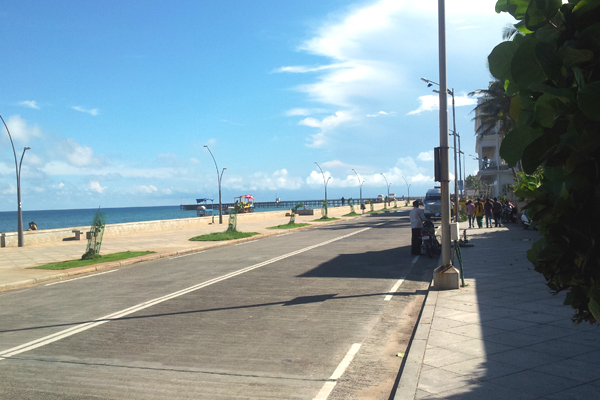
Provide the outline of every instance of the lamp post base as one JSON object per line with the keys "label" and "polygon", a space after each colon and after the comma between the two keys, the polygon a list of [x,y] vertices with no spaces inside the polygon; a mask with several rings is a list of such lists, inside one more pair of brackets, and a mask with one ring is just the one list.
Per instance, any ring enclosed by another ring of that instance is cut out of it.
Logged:
{"label": "lamp post base", "polygon": [[434,280],[433,290],[450,290],[459,289],[459,279],[460,275],[458,269],[451,265],[446,266],[441,266],[435,269],[433,274]]}

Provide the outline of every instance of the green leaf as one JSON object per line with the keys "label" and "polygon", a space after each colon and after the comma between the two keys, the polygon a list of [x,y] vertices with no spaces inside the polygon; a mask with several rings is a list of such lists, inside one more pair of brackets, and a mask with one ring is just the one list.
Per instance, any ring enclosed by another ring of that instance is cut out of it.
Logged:
{"label": "green leaf", "polygon": [[600,6],[600,2],[596,0],[581,0],[575,5],[573,9],[573,13],[578,17],[579,17],[588,12]]}
{"label": "green leaf", "polygon": [[578,50],[571,47],[563,47],[558,51],[558,55],[559,55],[565,67],[569,68],[580,64],[586,62],[593,60],[594,55],[592,51],[586,49],[582,50]]}
{"label": "green leaf", "polygon": [[533,31],[539,28],[553,18],[558,11],[562,4],[562,0],[534,0],[529,3],[526,12],[525,19],[527,28]]}
{"label": "green leaf", "polygon": [[503,140],[501,144],[500,155],[509,165],[514,166],[521,158],[526,147],[542,135],[541,130],[526,126],[521,126],[509,132]]}
{"label": "green leaf", "polygon": [[596,283],[591,289],[588,294],[590,301],[589,299],[588,307],[590,311],[596,320],[596,321],[600,321],[600,290]]}
{"label": "green leaf", "polygon": [[534,111],[536,120],[545,128],[551,128],[555,125],[556,119],[568,108],[558,97],[548,94],[544,94],[535,102]]}
{"label": "green leaf", "polygon": [[557,83],[562,77],[562,70],[563,66],[562,61],[556,51],[554,45],[542,42],[535,46],[535,56],[546,77],[547,77]]}
{"label": "green leaf", "polygon": [[546,76],[536,56],[536,48],[539,43],[535,38],[531,36],[521,44],[515,52],[511,62],[511,74],[515,82],[522,88],[526,88],[535,83],[545,82]]}
{"label": "green leaf", "polygon": [[586,117],[595,121],[600,121],[600,82],[595,82],[585,86],[585,87],[579,90],[577,97],[579,107]]}
{"label": "green leaf", "polygon": [[595,24],[585,29],[582,33],[578,44],[578,48],[583,49],[587,49],[591,50],[595,52],[600,52],[600,22]]}
{"label": "green leaf", "polygon": [[554,135],[542,135],[530,143],[523,151],[521,160],[524,172],[530,174],[534,173],[536,170],[549,156],[553,154],[556,147],[560,142],[560,139]]}
{"label": "green leaf", "polygon": [[497,45],[488,56],[488,62],[490,71],[493,76],[501,81],[510,80],[511,61],[518,47],[516,43],[512,41],[506,41]]}
{"label": "green leaf", "polygon": [[503,12],[509,12],[515,19],[520,20],[524,18],[529,4],[529,0],[498,0],[495,7],[495,11],[498,13]]}

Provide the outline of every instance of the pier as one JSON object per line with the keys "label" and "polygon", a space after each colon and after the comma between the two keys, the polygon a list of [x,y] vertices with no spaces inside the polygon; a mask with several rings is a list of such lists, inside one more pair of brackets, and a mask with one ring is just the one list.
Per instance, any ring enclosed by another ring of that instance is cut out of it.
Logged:
{"label": "pier", "polygon": [[[313,209],[321,208],[323,200],[302,200],[300,201],[282,201],[260,202],[254,202],[254,208],[257,209],[263,208],[268,209],[290,209],[301,203],[304,204],[302,208]],[[210,201],[206,203],[196,204],[181,204],[179,209],[188,211],[197,210],[198,206],[203,205],[209,210],[218,210],[218,202],[211,203]],[[342,202],[341,199],[328,199],[328,207],[338,207],[342,206]],[[234,203],[232,201],[227,203],[222,203],[222,209],[226,210],[230,207],[234,207]],[[376,198],[362,198],[363,202],[370,201],[376,202]],[[359,199],[352,199],[355,206],[359,206]],[[348,205],[347,199],[346,198],[343,205]]]}

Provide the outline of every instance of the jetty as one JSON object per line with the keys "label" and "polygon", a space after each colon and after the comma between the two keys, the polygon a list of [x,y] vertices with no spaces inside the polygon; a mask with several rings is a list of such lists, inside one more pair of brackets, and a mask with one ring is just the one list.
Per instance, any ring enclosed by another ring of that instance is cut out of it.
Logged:
{"label": "jetty", "polygon": [[[289,201],[279,200],[281,201],[259,202],[254,202],[254,208],[257,209],[263,208],[268,209],[290,209],[301,203],[305,206],[302,208],[313,209],[321,208],[323,200],[299,200]],[[181,204],[179,209],[188,211],[197,210],[198,206],[203,205],[207,209],[218,210],[218,202],[203,202],[205,203],[191,204]],[[328,207],[338,207],[349,204],[346,198],[343,205],[341,199],[337,198],[335,199],[328,199]],[[224,202],[221,209],[226,210],[230,207],[234,207],[234,202]],[[369,200],[375,203],[378,199],[374,198],[362,198],[363,202]],[[359,205],[359,199],[352,199],[353,203],[355,206]]]}

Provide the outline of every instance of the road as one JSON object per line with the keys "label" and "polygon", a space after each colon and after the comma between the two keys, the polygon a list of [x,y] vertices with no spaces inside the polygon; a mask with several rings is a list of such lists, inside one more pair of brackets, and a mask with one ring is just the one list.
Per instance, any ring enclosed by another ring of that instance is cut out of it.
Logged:
{"label": "road", "polygon": [[92,275],[0,294],[0,399],[388,399],[402,362],[396,354],[405,352],[424,299],[436,260],[410,256],[410,231],[406,212],[365,217],[216,248],[193,254],[148,262]]}

